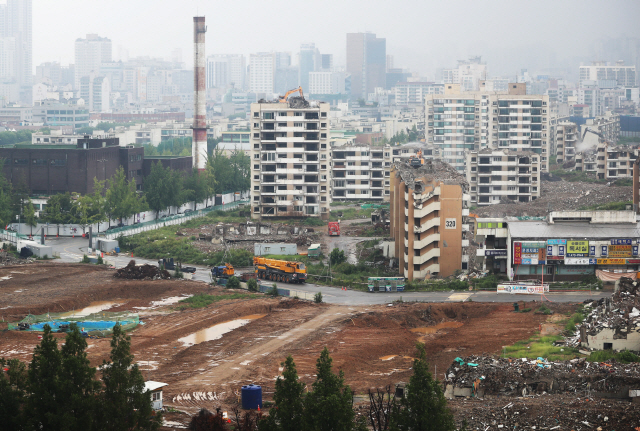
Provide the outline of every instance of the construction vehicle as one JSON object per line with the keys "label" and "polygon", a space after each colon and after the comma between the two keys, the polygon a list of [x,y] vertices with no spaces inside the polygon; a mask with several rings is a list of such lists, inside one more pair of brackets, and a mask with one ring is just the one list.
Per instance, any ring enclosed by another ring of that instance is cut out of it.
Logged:
{"label": "construction vehicle", "polygon": [[278,281],[290,283],[304,283],[307,277],[307,273],[305,265],[299,262],[271,259],[256,256],[254,259],[255,270],[259,279],[265,279],[274,281]]}
{"label": "construction vehicle", "polygon": [[211,273],[213,277],[218,278],[228,278],[234,275],[234,269],[233,267],[230,263],[226,263],[223,265],[211,267]]}
{"label": "construction vehicle", "polygon": [[183,272],[192,273],[192,274],[196,272],[196,267],[182,266],[181,262],[174,263],[174,258],[164,258],[160,260],[159,259],[158,264],[159,268],[162,268],[166,270],[174,270],[179,269]]}
{"label": "construction vehicle", "polygon": [[589,128],[586,128],[583,134],[582,139],[583,141],[585,137],[587,132],[594,134],[599,137],[599,142],[602,143],[609,143],[611,142],[607,140],[603,134],[597,131],[595,131]]}
{"label": "construction vehicle", "polygon": [[409,165],[412,167],[416,168],[420,167],[424,165],[424,160],[422,150],[418,150],[417,154],[409,159]]}
{"label": "construction vehicle", "polygon": [[331,236],[339,236],[340,234],[340,223],[339,221],[337,222],[328,222],[328,235]]}
{"label": "construction vehicle", "polygon": [[290,95],[299,92],[301,98],[305,99],[304,98],[302,87],[301,86],[296,89],[293,89],[286,92],[284,96],[279,96],[279,102],[281,103],[285,103],[287,102]]}

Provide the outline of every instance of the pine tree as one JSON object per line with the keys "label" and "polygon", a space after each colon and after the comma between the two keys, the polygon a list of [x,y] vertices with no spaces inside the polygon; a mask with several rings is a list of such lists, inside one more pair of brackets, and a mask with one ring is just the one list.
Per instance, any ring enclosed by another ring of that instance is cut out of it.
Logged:
{"label": "pine tree", "polygon": [[447,407],[443,391],[438,381],[434,380],[428,368],[424,344],[417,343],[418,357],[414,360],[413,367],[414,373],[406,387],[406,395],[401,401],[400,405],[393,410],[390,419],[390,431],[452,431],[456,429],[452,414]]}
{"label": "pine tree", "polygon": [[60,389],[59,378],[62,361],[56,338],[54,338],[49,325],[45,325],[41,342],[35,349],[28,371],[28,397],[26,409],[26,413],[32,426],[37,429],[64,429],[64,424],[60,419],[60,405],[63,398],[63,394]]}
{"label": "pine tree", "polygon": [[[25,417],[23,408],[25,401],[25,391],[27,376],[25,364],[16,359],[7,360],[0,357],[0,428],[6,429],[20,431],[25,429]],[[4,369],[8,369],[5,375]]]}
{"label": "pine tree", "polygon": [[96,372],[95,368],[91,367],[86,353],[87,343],[85,339],[81,334],[76,323],[71,323],[69,332],[61,349],[62,362],[60,372],[60,391],[65,399],[61,404],[60,414],[66,430],[91,430],[94,425],[94,413],[97,406],[96,399],[101,385],[94,377]]}
{"label": "pine tree", "polygon": [[283,364],[283,376],[278,378],[275,383],[274,402],[275,406],[269,411],[269,416],[261,420],[258,425],[259,431],[296,431],[304,429],[303,425],[304,411],[303,393],[305,385],[299,381],[294,361],[292,357],[288,356]]}
{"label": "pine tree", "polygon": [[161,415],[153,415],[152,402],[149,394],[144,388],[144,379],[137,365],[133,363],[133,356],[130,351],[130,339],[120,325],[116,324],[113,329],[113,336],[111,342],[110,362],[103,361],[103,374],[104,390],[102,395],[99,419],[100,428],[106,431],[145,430],[156,430],[161,423]]}
{"label": "pine tree", "polygon": [[341,370],[337,375],[332,372],[332,360],[326,347],[325,347],[317,361],[316,368],[316,380],[313,384],[313,391],[308,394],[305,400],[305,430],[312,431],[352,431],[355,426],[354,420],[355,416],[352,406],[352,394],[350,388],[344,384],[344,374]]}

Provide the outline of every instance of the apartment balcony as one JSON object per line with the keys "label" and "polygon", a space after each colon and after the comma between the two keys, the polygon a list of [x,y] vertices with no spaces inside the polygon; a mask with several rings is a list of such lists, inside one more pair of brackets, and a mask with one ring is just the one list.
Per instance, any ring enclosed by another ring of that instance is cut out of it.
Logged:
{"label": "apartment balcony", "polygon": [[469,209],[462,209],[462,216],[469,216]]}
{"label": "apartment balcony", "polygon": [[441,203],[439,201],[435,201],[419,209],[418,208],[414,208],[414,217],[417,218],[421,218],[436,211],[439,211],[441,207]]}
{"label": "apartment balcony", "polygon": [[414,225],[414,230],[413,228],[414,233],[423,233],[436,226],[440,226],[440,217],[435,217],[417,226]]}
{"label": "apartment balcony", "polygon": [[[346,166],[344,164],[334,164],[333,167],[334,170],[342,170],[346,169]],[[335,161],[333,162],[335,163]]]}
{"label": "apartment balcony", "polygon": [[469,232],[470,230],[470,225],[468,224],[462,224],[462,231],[465,232]]}
{"label": "apartment balcony", "polygon": [[433,248],[423,255],[419,256],[413,256],[413,264],[420,264],[420,265],[436,257],[440,257],[440,248]]}
{"label": "apartment balcony", "polygon": [[[419,271],[413,271],[413,275],[414,279],[420,279],[425,277],[429,274],[439,273],[440,271],[438,262],[430,265],[424,269]],[[406,279],[408,276],[406,269],[404,275]]]}
{"label": "apartment balcony", "polygon": [[463,239],[461,242],[462,247],[469,247],[469,240],[467,239]]}
{"label": "apartment balcony", "polygon": [[300,127],[276,126],[275,132],[303,132],[305,131],[304,127]]}
{"label": "apartment balcony", "polygon": [[414,249],[418,249],[419,250],[423,249],[430,244],[434,242],[440,241],[440,235],[438,232],[437,234],[433,234],[426,237],[420,240],[414,240],[413,247]]}
{"label": "apartment balcony", "polygon": [[[305,141],[304,137],[276,137],[275,141],[279,143],[296,142],[303,142]],[[303,151],[305,149],[300,148],[299,150]]]}

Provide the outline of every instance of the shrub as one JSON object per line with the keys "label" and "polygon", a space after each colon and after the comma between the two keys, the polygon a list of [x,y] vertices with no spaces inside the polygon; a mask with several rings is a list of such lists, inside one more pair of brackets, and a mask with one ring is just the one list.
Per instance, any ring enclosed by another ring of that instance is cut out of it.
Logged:
{"label": "shrub", "polygon": [[89,257],[85,254],[84,253],[81,263],[90,263],[90,261]]}
{"label": "shrub", "polygon": [[231,276],[228,280],[226,286],[226,288],[232,289],[236,289],[240,288],[240,281],[237,277],[233,276]]}
{"label": "shrub", "polygon": [[616,355],[616,359],[620,362],[625,363],[632,363],[640,362],[640,357],[637,355],[627,350],[625,350],[620,352]]}
{"label": "shrub", "polygon": [[178,266],[176,266],[176,268],[174,272],[174,278],[180,279],[185,277],[184,276],[182,272]]}
{"label": "shrub", "polygon": [[552,314],[552,312],[547,306],[543,304],[536,310],[536,313],[541,314],[548,315]]}
{"label": "shrub", "polygon": [[337,248],[335,248],[331,251],[330,256],[330,261],[332,265],[338,265],[346,261],[346,257],[345,256],[344,251]]}
{"label": "shrub", "polygon": [[249,291],[256,292],[258,291],[258,284],[256,279],[254,278],[250,278],[247,282],[247,286]]}
{"label": "shrub", "polygon": [[277,285],[274,283],[267,293],[268,295],[276,297],[279,295]]}
{"label": "shrub", "polygon": [[97,259],[96,265],[100,265],[104,264],[102,257],[99,255]]}
{"label": "shrub", "polygon": [[317,303],[322,303],[323,301],[322,293],[321,292],[317,292],[314,296],[314,302]]}

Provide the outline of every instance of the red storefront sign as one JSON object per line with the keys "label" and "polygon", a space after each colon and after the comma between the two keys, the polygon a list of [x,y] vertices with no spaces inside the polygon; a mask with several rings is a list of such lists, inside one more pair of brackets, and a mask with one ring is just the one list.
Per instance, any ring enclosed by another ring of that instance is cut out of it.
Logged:
{"label": "red storefront sign", "polygon": [[514,264],[521,264],[522,262],[522,243],[520,242],[514,242]]}

